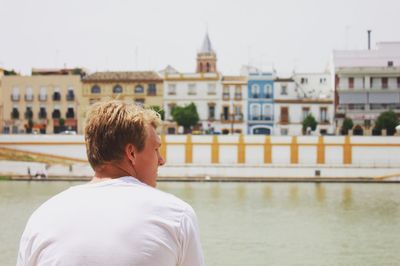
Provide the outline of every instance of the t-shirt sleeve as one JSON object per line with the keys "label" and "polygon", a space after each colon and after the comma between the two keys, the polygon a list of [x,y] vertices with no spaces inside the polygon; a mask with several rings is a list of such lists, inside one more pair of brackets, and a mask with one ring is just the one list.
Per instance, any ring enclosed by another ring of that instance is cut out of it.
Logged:
{"label": "t-shirt sleeve", "polygon": [[180,225],[181,240],[180,247],[181,247],[178,265],[183,266],[200,266],[204,265],[204,259],[200,241],[199,229],[196,215],[193,209],[190,206],[184,211]]}

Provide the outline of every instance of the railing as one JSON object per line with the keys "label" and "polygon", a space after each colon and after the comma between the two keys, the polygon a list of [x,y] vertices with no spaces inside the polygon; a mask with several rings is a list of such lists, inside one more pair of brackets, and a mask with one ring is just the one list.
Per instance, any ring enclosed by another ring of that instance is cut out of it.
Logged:
{"label": "railing", "polygon": [[29,94],[25,94],[24,97],[25,101],[30,102],[32,102],[34,98],[34,96],[32,94],[28,95]]}
{"label": "railing", "polygon": [[20,95],[18,94],[12,94],[11,97],[11,101],[17,102],[15,101],[20,101]]}

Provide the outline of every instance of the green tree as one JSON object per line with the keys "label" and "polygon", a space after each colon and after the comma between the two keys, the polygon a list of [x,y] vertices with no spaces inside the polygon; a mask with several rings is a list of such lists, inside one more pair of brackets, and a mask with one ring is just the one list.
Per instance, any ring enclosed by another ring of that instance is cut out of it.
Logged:
{"label": "green tree", "polygon": [[387,133],[387,135],[394,135],[394,134],[396,131],[395,127],[399,124],[399,120],[396,114],[396,113],[391,110],[390,111],[386,111],[380,114],[375,123],[375,129],[379,131],[383,130],[381,129],[386,129]]}
{"label": "green tree", "polygon": [[350,118],[345,118],[343,121],[342,127],[341,130],[341,134],[343,135],[347,135],[349,130],[351,130],[352,129],[354,125],[352,119]]}
{"label": "green tree", "polygon": [[182,107],[180,106],[175,106],[172,110],[172,114],[171,112],[174,121],[179,125],[184,127],[185,133],[189,133],[191,127],[197,124],[199,120],[199,117],[196,106],[193,102],[188,105]]}
{"label": "green tree", "polygon": [[307,129],[307,128],[311,128],[312,131],[315,131],[318,123],[312,114],[308,114],[307,117],[305,117],[302,123],[302,127],[303,133],[306,133]]}
{"label": "green tree", "polygon": [[157,112],[160,116],[163,121],[164,121],[165,117],[165,113],[164,108],[163,110],[160,106],[156,105],[152,105],[151,107],[150,105],[150,109],[151,109]]}

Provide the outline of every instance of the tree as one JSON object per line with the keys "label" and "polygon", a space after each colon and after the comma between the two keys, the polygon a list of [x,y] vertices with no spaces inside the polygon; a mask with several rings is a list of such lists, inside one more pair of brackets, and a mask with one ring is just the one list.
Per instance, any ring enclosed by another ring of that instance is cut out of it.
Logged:
{"label": "tree", "polygon": [[382,129],[386,129],[387,133],[387,135],[394,135],[394,134],[396,131],[395,127],[399,124],[399,120],[396,114],[396,113],[391,110],[390,111],[386,111],[380,114],[375,123],[375,129],[381,131]]}
{"label": "tree", "polygon": [[190,132],[190,128],[198,123],[199,119],[199,117],[196,106],[193,102],[188,105],[182,107],[180,106],[175,106],[172,110],[172,114],[171,112],[174,121],[177,122],[178,125],[183,126],[185,131],[183,132],[187,133]]}
{"label": "tree", "polygon": [[308,114],[307,117],[305,117],[302,123],[303,134],[304,133],[306,133],[308,128],[311,128],[312,131],[315,131],[318,123],[317,122],[315,118],[314,118],[312,114]]}
{"label": "tree", "polygon": [[151,107],[150,105],[150,109],[154,110],[156,112],[160,115],[162,121],[163,120],[164,122],[165,117],[165,113],[164,108],[163,110],[160,106],[156,105],[152,105]]}
{"label": "tree", "polygon": [[345,118],[343,121],[342,127],[341,130],[341,134],[343,135],[347,135],[349,130],[351,130],[352,129],[354,125],[352,119],[350,118]]}

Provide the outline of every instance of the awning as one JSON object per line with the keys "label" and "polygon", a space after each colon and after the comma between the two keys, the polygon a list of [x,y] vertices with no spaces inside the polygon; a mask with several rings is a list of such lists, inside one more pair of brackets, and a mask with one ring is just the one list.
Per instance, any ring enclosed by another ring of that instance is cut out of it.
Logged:
{"label": "awning", "polygon": [[366,92],[356,93],[348,92],[342,93],[344,92],[339,92],[339,104],[366,104],[367,102],[367,94]]}
{"label": "awning", "polygon": [[398,92],[369,92],[369,103],[376,104],[385,104],[400,103],[400,93]]}

